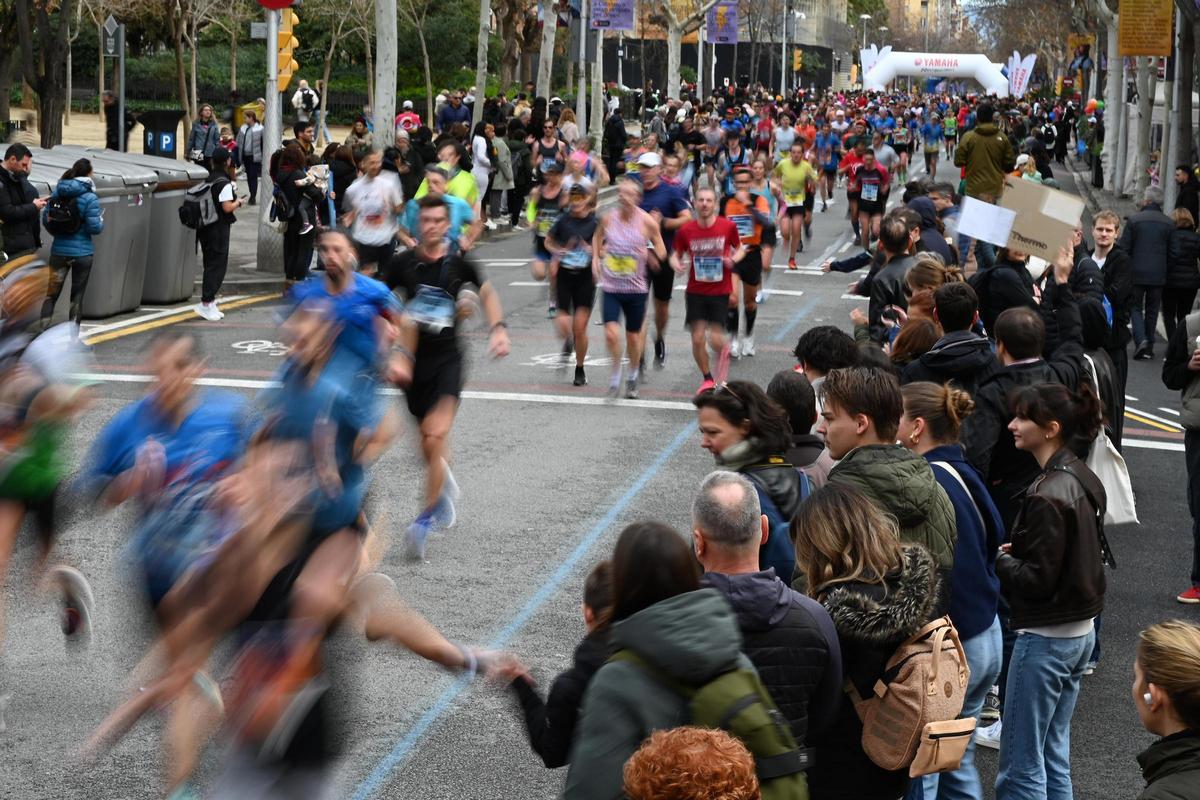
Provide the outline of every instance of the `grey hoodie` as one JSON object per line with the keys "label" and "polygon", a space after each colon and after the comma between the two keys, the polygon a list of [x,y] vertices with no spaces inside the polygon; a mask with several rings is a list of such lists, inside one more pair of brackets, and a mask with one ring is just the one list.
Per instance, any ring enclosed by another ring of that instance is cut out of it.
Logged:
{"label": "grey hoodie", "polygon": [[[688,702],[636,664],[623,661],[609,661],[596,673],[586,692],[564,793],[569,800],[619,800],[622,796],[622,772],[624,764],[651,732],[687,724],[689,717]],[[653,666],[682,683],[698,686],[740,665],[752,669],[751,663],[741,653],[742,640],[733,610],[718,590],[706,588],[664,600],[613,625],[611,639],[613,652],[628,647]]]}

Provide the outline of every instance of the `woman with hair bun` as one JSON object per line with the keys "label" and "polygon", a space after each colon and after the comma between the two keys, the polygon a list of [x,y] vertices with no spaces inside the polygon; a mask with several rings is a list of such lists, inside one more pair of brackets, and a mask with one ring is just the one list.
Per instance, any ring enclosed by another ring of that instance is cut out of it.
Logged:
{"label": "woman with hair bun", "polygon": [[[906,447],[925,458],[933,468],[934,476],[954,506],[957,534],[948,611],[959,633],[971,672],[961,716],[979,718],[987,695],[1000,673],[1002,654],[1001,628],[997,615],[1000,586],[995,570],[995,555],[1005,535],[1002,520],[979,473],[968,461],[959,439],[962,420],[975,409],[970,394],[947,385],[916,381],[901,387],[904,407],[897,438]],[[957,771],[924,777],[924,797],[982,798],[982,788],[974,762],[975,742],[973,738]]]}
{"label": "woman with hair bun", "polygon": [[1072,452],[1096,437],[1101,425],[1101,404],[1091,384],[1083,383],[1078,394],[1061,385],[1046,383],[1022,388],[1012,396],[1013,418],[1008,425],[1017,448],[1031,453],[1043,470],[1026,491],[1012,530],[1011,542],[1001,546],[995,568],[1010,609],[1010,629],[1017,635],[1008,668],[996,792],[998,800],[1032,797],[1071,797],[1070,725],[1083,675],[1095,642],[1094,618],[1102,611],[1105,588],[1104,562],[1109,559],[1101,528],[1107,499],[1099,478]]}
{"label": "woman with hair bun", "polygon": [[[956,266],[947,266],[937,254],[930,252],[922,252],[914,255],[914,263],[905,275],[905,291],[909,294],[907,314],[909,319],[920,318],[934,319],[934,292],[945,284],[963,281],[962,271]],[[939,336],[941,332],[939,323]]]}
{"label": "woman with hair bun", "polygon": [[1150,732],[1162,737],[1136,757],[1147,785],[1137,800],[1177,800],[1200,797],[1200,668],[1200,627],[1187,622],[1173,620],[1151,626],[1140,634],[1134,667],[1133,700],[1142,724]]}

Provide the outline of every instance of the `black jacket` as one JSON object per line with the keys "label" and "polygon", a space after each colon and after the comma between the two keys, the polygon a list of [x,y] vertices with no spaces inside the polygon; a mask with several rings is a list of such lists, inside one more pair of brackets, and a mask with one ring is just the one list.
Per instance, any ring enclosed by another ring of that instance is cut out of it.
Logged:
{"label": "black jacket", "polygon": [[920,237],[921,247],[924,251],[933,252],[941,256],[945,264],[950,265],[954,264],[955,260],[943,235],[937,230],[938,216],[933,203],[928,197],[920,196],[910,201],[907,205],[921,216],[921,233]]}
{"label": "black jacket", "polygon": [[882,318],[882,312],[889,306],[895,306],[907,310],[908,303],[905,291],[905,278],[908,270],[915,261],[911,256],[902,255],[892,259],[870,278],[868,314],[870,340],[881,343],[887,339],[887,328]]}
{"label": "black jacket", "polygon": [[542,759],[547,768],[557,768],[568,764],[576,723],[589,681],[610,656],[606,629],[589,634],[576,648],[572,667],[556,677],[551,686],[547,699],[543,701],[534,686],[524,678],[517,678],[511,685],[522,706],[531,747]]}
{"label": "black jacket", "polygon": [[38,193],[23,174],[15,175],[4,168],[0,166],[0,233],[3,239],[3,246],[9,257],[25,252],[37,250],[41,246],[40,227],[40,213],[33,201],[38,197]]}
{"label": "black jacket", "polygon": [[1165,286],[1169,288],[1195,289],[1200,288],[1200,265],[1197,260],[1200,256],[1200,234],[1193,230],[1176,228],[1171,234],[1169,242],[1169,263]]}
{"label": "black jacket", "polygon": [[1010,606],[1010,624],[1012,629],[1063,624],[1091,619],[1102,611],[1106,582],[1101,553],[1099,517],[1103,517],[1106,501],[1104,487],[1094,473],[1065,446],[1051,457],[1039,476],[1026,492],[1010,538],[1012,551],[998,555],[995,567],[1003,593]]}
{"label": "black jacket", "polygon": [[1102,302],[1104,296],[1104,276],[1102,271],[1086,252],[1076,263],[1068,279],[1068,286],[1076,300],[1092,299]]}
{"label": "black jacket", "polygon": [[[896,648],[933,618],[938,582],[936,564],[924,548],[906,545],[902,569],[887,575],[883,585],[857,582],[842,583],[820,598],[835,624],[841,649],[844,678],[854,684],[862,696],[869,694]],[[826,800],[893,800],[904,795],[908,782],[907,770],[887,771],[874,764],[862,749],[862,724],[847,693],[843,692],[834,725],[817,741],[815,761],[807,775],[811,797]]]}
{"label": "black jacket", "polygon": [[1147,785],[1137,800],[1197,800],[1200,796],[1200,734],[1194,731],[1187,730],[1159,739],[1136,757]]}
{"label": "black jacket", "polygon": [[1033,279],[1023,263],[997,260],[993,267],[977,273],[973,286],[979,296],[980,318],[989,334],[994,338],[994,329],[997,317],[1004,311],[1010,308],[1022,306],[1036,309],[1033,293]]}
{"label": "black jacket", "polygon": [[1134,284],[1144,286],[1164,286],[1168,269],[1169,241],[1175,226],[1173,220],[1163,213],[1159,205],[1151,203],[1127,219],[1125,226],[1117,245],[1129,254],[1132,262],[1132,279]]}
{"label": "black jacket", "polygon": [[1001,369],[987,337],[968,331],[950,331],[940,338],[931,349],[906,366],[900,379],[903,384],[921,381],[927,381],[941,384],[949,382],[974,396],[979,383]]}
{"label": "black jacket", "polygon": [[603,143],[603,149],[608,158],[612,160],[618,160],[626,147],[628,136],[624,121],[619,114],[613,113],[608,119],[604,126]]}
{"label": "black jacket", "polygon": [[1175,207],[1177,209],[1182,208],[1186,209],[1191,213],[1194,220],[1200,223],[1200,183],[1193,174],[1189,174],[1186,182],[1182,185],[1178,186]]}
{"label": "black jacket", "polygon": [[[1106,349],[1113,350],[1124,348],[1132,338],[1129,328],[1133,303],[1133,284],[1132,263],[1128,252],[1119,247],[1113,247],[1100,268],[1103,278],[1103,292],[1112,307],[1113,322],[1108,340],[1105,344]],[[1081,266],[1090,262],[1091,266],[1096,267],[1095,253],[1082,261]]]}
{"label": "black jacket", "polygon": [[792,589],[769,570],[761,572],[735,575],[708,572],[702,581],[723,594],[734,608],[743,640],[742,651],[753,663],[770,695],[789,724],[798,743],[812,745],[835,718],[842,691],[842,665],[837,633],[829,614],[820,604]]}

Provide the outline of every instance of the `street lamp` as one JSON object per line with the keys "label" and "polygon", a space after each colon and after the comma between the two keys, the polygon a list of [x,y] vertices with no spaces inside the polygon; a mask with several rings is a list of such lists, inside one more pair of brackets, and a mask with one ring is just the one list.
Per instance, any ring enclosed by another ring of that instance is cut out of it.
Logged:
{"label": "street lamp", "polygon": [[865,49],[866,45],[866,22],[872,18],[871,14],[862,13],[859,18],[862,22],[862,49]]}

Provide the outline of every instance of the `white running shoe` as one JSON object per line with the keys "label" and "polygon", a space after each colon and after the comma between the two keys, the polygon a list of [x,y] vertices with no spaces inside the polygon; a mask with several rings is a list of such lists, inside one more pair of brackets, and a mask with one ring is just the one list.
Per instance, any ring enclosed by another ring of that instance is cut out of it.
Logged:
{"label": "white running shoe", "polygon": [[90,643],[93,632],[93,622],[95,602],[93,593],[89,583],[82,573],[71,567],[59,565],[52,568],[48,576],[51,581],[56,584],[61,593],[61,612],[60,622],[64,635],[70,640],[86,643]]}
{"label": "white running shoe", "polygon": [[484,222],[485,229],[486,228],[489,230],[496,230],[499,225],[491,219],[489,219]]}
{"label": "white running shoe", "polygon": [[990,726],[983,728],[977,728],[974,735],[977,746],[986,747],[992,749],[999,750],[1001,745],[1002,727],[1002,720],[998,720]]}
{"label": "white running shoe", "polygon": [[217,321],[222,320],[223,316],[216,307],[215,303],[207,303],[201,302],[195,306],[194,311],[201,317],[209,321]]}
{"label": "white running shoe", "polygon": [[753,336],[748,335],[742,338],[741,349],[742,355],[748,357],[755,357],[755,348]]}
{"label": "white running shoe", "polygon": [[734,335],[731,339],[729,357],[736,359],[741,357],[741,348],[738,337]]}

